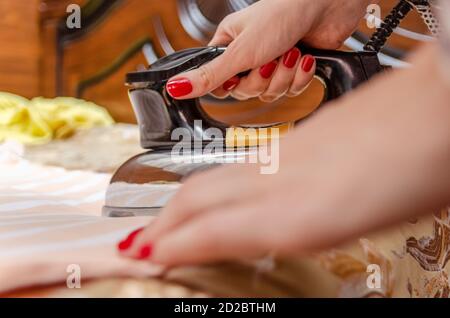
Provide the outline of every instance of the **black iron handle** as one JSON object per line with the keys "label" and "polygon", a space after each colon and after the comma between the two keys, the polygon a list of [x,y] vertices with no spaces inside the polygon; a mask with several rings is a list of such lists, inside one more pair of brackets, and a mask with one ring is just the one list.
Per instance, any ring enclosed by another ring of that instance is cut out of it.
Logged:
{"label": "black iron handle", "polygon": [[[363,51],[365,52],[350,52],[331,50],[326,50],[310,48],[298,43],[296,46],[300,49],[303,55],[310,54],[316,59],[316,68],[315,77],[319,79],[324,86],[325,90],[324,98],[322,103],[335,99],[355,88],[360,84],[368,80],[370,77],[383,70],[383,66],[379,62],[377,54],[373,52]],[[239,73],[240,77],[246,76],[250,71]],[[221,48],[221,52],[224,52],[225,48]]]}
{"label": "black iron handle", "polygon": [[[169,78],[182,72],[197,68],[223,53],[226,48],[210,47],[206,48],[191,49],[177,52],[162,59],[155,64],[147,71],[127,74],[127,82],[133,87],[130,91],[130,97],[141,129],[141,143],[144,148],[151,148],[155,146],[170,146],[177,142],[171,139],[171,134],[174,129],[181,127],[189,129],[194,137],[206,141],[212,139],[208,135],[208,128],[218,128],[224,131],[228,128],[226,124],[212,119],[203,109],[199,99],[177,100],[170,97],[165,91],[165,84]],[[383,70],[376,53],[372,52],[348,52],[316,49],[299,46],[303,54],[312,54],[316,60],[316,77],[326,86],[323,103],[338,98],[366,81],[376,74]],[[201,122],[201,127],[198,126],[197,122]]]}

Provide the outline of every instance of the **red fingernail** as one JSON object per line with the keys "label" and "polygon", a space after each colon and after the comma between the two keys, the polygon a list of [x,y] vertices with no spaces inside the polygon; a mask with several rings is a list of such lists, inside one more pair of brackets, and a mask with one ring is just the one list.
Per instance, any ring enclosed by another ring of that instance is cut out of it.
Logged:
{"label": "red fingernail", "polygon": [[296,64],[301,53],[299,49],[295,47],[283,55],[283,64],[288,68],[293,68]]}
{"label": "red fingernail", "polygon": [[237,76],[236,76],[226,81],[223,85],[223,89],[226,91],[230,91],[234,89],[240,82],[240,78]]}
{"label": "red fingernail", "polygon": [[170,81],[167,83],[166,88],[170,95],[175,98],[184,96],[189,94],[193,91],[193,87],[189,79],[185,78],[179,78]]}
{"label": "red fingernail", "polygon": [[140,249],[138,256],[136,258],[140,260],[148,259],[151,256],[153,247],[151,246],[153,245],[149,244],[144,246]]}
{"label": "red fingernail", "polygon": [[277,66],[277,62],[275,61],[273,61],[265,65],[263,65],[260,69],[260,74],[264,79],[268,79],[271,77]]}
{"label": "red fingernail", "polygon": [[143,231],[144,228],[140,228],[130,233],[127,237],[127,238],[120,242],[117,247],[119,251],[124,251],[129,249],[132,245],[134,241],[134,240],[139,233]]}
{"label": "red fingernail", "polygon": [[314,64],[315,60],[313,56],[309,55],[305,56],[302,62],[301,66],[304,72],[308,73],[309,72],[310,72]]}

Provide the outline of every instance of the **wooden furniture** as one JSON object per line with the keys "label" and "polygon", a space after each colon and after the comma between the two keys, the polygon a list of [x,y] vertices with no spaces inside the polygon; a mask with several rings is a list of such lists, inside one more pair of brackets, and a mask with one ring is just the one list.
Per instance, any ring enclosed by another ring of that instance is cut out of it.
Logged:
{"label": "wooden furniture", "polygon": [[40,47],[38,21],[39,21],[39,0],[17,1],[0,0],[0,41],[1,45],[0,54],[0,90],[13,92],[28,96],[33,96],[39,94],[39,73]]}
{"label": "wooden furniture", "polygon": [[[180,9],[192,0],[37,0],[21,1],[0,0],[0,11],[4,16],[0,21],[0,42],[7,43],[0,52],[0,90],[8,91],[29,97],[42,95],[47,97],[62,96],[74,96],[93,101],[107,108],[117,121],[134,122],[134,115],[129,104],[124,79],[125,73],[148,66],[149,56],[163,56],[172,51],[194,46],[204,45],[206,41],[192,32],[186,31],[186,23],[180,20]],[[317,106],[321,100],[322,88],[317,81],[302,96],[294,99],[284,99],[272,104],[264,104],[256,100],[245,102],[208,102],[206,108],[213,116],[230,123],[242,122],[249,123],[273,122],[298,118],[307,114]],[[82,6],[82,27],[78,29],[69,29],[66,25],[67,14],[66,9],[69,4],[77,4]],[[219,22],[225,1],[198,0],[205,10],[214,11],[212,3],[217,4],[217,10],[211,14]],[[403,24],[416,29],[422,25],[417,16],[412,16]],[[393,41],[408,49],[416,43],[394,36]],[[387,13],[396,1],[383,1],[383,13]],[[361,27],[368,35],[372,30],[365,29],[363,22]]]}

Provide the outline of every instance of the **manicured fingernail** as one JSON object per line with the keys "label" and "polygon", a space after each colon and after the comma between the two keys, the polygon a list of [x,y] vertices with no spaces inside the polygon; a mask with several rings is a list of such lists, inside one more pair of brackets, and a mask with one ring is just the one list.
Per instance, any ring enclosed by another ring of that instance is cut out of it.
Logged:
{"label": "manicured fingernail", "polygon": [[260,74],[264,79],[268,79],[271,77],[275,70],[277,66],[277,62],[275,61],[273,61],[269,63],[264,65],[260,68]]}
{"label": "manicured fingernail", "polygon": [[134,240],[139,233],[143,231],[144,228],[140,228],[130,233],[124,240],[119,243],[117,247],[119,251],[124,251],[129,249],[132,245],[134,241]]}
{"label": "manicured fingernail", "polygon": [[140,250],[138,256],[137,254],[137,259],[142,260],[147,259],[151,256],[153,248],[151,244],[150,244],[143,246]]}
{"label": "manicured fingernail", "polygon": [[179,78],[170,81],[167,83],[166,88],[168,92],[171,96],[175,98],[184,96],[189,94],[193,91],[193,87],[192,84],[189,79],[185,78]]}
{"label": "manicured fingernail", "polygon": [[240,82],[240,78],[237,76],[236,76],[226,81],[223,85],[223,89],[226,91],[230,91],[234,89]]}
{"label": "manicured fingernail", "polygon": [[310,55],[306,55],[303,59],[301,66],[304,72],[308,73],[309,72],[310,72],[313,66],[315,61],[314,57]]}
{"label": "manicured fingernail", "polygon": [[288,68],[293,68],[296,64],[301,53],[299,49],[295,47],[283,55],[283,64]]}

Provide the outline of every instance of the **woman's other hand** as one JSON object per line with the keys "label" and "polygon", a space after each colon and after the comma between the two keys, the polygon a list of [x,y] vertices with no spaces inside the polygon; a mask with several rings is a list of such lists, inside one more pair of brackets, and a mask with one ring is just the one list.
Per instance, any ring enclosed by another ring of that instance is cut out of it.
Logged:
{"label": "woman's other hand", "polygon": [[179,191],[156,220],[139,234],[132,233],[122,244],[122,253],[126,256],[145,259],[171,266],[258,257],[272,252],[287,255],[300,254],[326,247],[334,246],[346,240],[418,214],[442,208],[450,202],[450,124],[449,91],[440,78],[434,45],[432,45],[417,52],[414,58],[415,66],[378,77],[371,85],[365,85],[353,93],[325,107],[280,144],[280,163],[278,172],[271,175],[261,175],[257,164],[228,165],[192,176]]}

